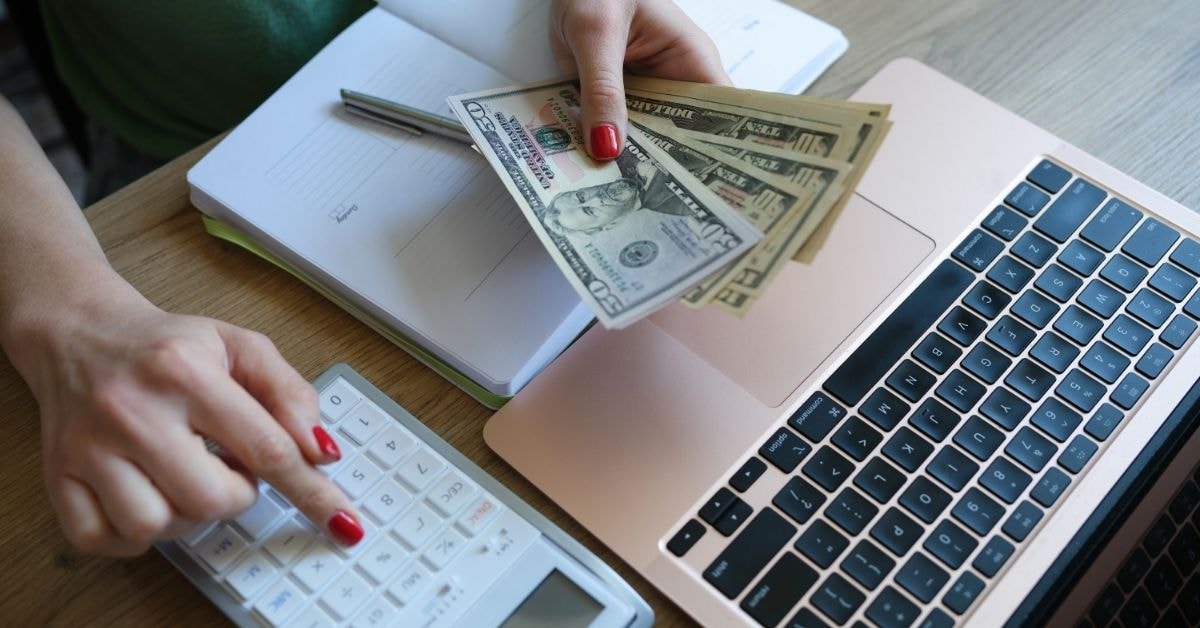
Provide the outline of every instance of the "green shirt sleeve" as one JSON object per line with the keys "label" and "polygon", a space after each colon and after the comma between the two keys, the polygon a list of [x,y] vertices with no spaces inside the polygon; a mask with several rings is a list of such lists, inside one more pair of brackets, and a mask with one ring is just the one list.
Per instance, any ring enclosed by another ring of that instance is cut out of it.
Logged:
{"label": "green shirt sleeve", "polygon": [[46,27],[59,73],[86,114],[143,153],[156,158],[170,159],[240,122],[330,40],[375,3],[368,0],[41,0]]}

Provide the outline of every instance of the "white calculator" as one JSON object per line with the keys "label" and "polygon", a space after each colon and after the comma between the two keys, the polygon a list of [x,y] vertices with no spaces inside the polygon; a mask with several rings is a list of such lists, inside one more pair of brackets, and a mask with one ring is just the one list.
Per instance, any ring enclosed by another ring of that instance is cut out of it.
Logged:
{"label": "white calculator", "polygon": [[316,379],[323,421],[344,455],[339,462],[322,468],[355,501],[367,536],[356,546],[347,549],[329,540],[279,493],[264,485],[254,506],[234,520],[202,524],[179,540],[158,545],[158,549],[239,626],[417,626],[581,626],[604,627],[650,626],[653,610],[612,569],[413,417],[346,365],[338,364]]}

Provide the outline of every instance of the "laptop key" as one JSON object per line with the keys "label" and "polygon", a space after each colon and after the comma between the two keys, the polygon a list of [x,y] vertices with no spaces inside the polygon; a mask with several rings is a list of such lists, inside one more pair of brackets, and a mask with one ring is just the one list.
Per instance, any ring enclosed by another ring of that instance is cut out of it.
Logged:
{"label": "laptop key", "polygon": [[1135,317],[1155,328],[1161,327],[1173,312],[1174,308],[1166,299],[1143,287],[1129,302],[1125,310]]}
{"label": "laptop key", "polygon": [[1029,427],[1022,427],[1005,448],[1005,452],[1034,473],[1040,472],[1057,451],[1055,446],[1048,440],[1037,433]]}
{"label": "laptop key", "polygon": [[1041,429],[1059,442],[1065,442],[1082,421],[1082,416],[1064,404],[1056,398],[1052,397],[1044,402],[1034,413],[1031,420],[1032,424]]}
{"label": "laptop key", "polygon": [[1011,250],[1012,254],[1035,268],[1042,268],[1058,251],[1057,246],[1045,238],[1031,231],[1027,231],[1012,245]]}
{"label": "laptop key", "polygon": [[856,417],[850,417],[837,431],[832,440],[833,444],[856,460],[861,461],[867,458],[883,439],[882,433]]}
{"label": "laptop key", "polygon": [[1125,592],[1132,592],[1142,581],[1153,565],[1151,558],[1139,547],[1135,547],[1117,573],[1116,580]]}
{"label": "laptop key", "polygon": [[1105,331],[1102,337],[1111,343],[1130,355],[1138,355],[1145,346],[1152,338],[1153,334],[1148,328],[1124,314],[1119,314]]}
{"label": "laptop key", "polygon": [[985,399],[980,408],[980,412],[986,417],[1005,429],[1010,431],[1018,426],[1031,409],[1031,405],[1010,391],[1004,388],[995,388],[989,396]]}
{"label": "laptop key", "polygon": [[817,581],[819,574],[793,553],[785,553],[749,591],[740,606],[749,615],[764,626],[775,626],[795,604]]}
{"label": "laptop key", "polygon": [[1006,254],[1000,258],[992,267],[986,276],[988,279],[1012,293],[1018,293],[1033,277],[1035,272]]}
{"label": "laptop key", "polygon": [[1158,268],[1150,280],[1149,285],[1158,290],[1175,302],[1182,302],[1196,285],[1196,278],[1177,267],[1171,264],[1164,264]]}
{"label": "laptop key", "polygon": [[926,603],[932,601],[949,579],[948,573],[924,554],[916,551],[897,573],[895,579],[897,583],[919,600]]}
{"label": "laptop key", "polygon": [[758,453],[786,474],[792,472],[803,458],[811,452],[812,446],[806,442],[786,427],[780,427],[760,449]]}
{"label": "laptop key", "polygon": [[962,350],[938,333],[929,333],[913,351],[912,356],[924,365],[939,374],[945,373],[957,360],[962,354]]}
{"label": "laptop key", "polygon": [[818,519],[811,523],[793,546],[821,568],[827,568],[834,563],[841,554],[849,545],[848,539],[822,520]]}
{"label": "laptop key", "polygon": [[1163,371],[1174,355],[1172,351],[1160,344],[1154,343],[1150,347],[1142,356],[1135,365],[1135,369],[1143,375],[1152,379],[1158,377]]}
{"label": "laptop key", "polygon": [[[937,397],[949,403],[961,412],[967,412],[976,404],[986,391],[985,387],[961,371],[956,369],[950,373],[935,391]],[[957,425],[957,416],[954,421]]]}
{"label": "laptop key", "polygon": [[1126,628],[1151,628],[1157,625],[1160,614],[1153,604],[1152,600],[1143,588],[1138,588],[1128,599],[1119,613],[1119,617]]}
{"label": "laptop key", "polygon": [[939,323],[937,329],[963,346],[969,346],[981,334],[986,330],[987,324],[981,319],[960,306],[955,306]]}
{"label": "laptop key", "polygon": [[936,377],[921,368],[909,359],[904,359],[888,377],[885,383],[893,390],[910,401],[914,402],[921,398],[933,385],[936,381]]}
{"label": "laptop key", "polygon": [[1056,264],[1050,264],[1034,283],[1035,286],[1059,302],[1064,303],[1071,299],[1082,285],[1082,279],[1074,275]]}
{"label": "laptop key", "polygon": [[753,507],[738,498],[714,525],[715,529],[724,536],[731,536],[737,529],[753,512]]}
{"label": "laptop key", "polygon": [[1079,240],[1073,240],[1063,250],[1057,259],[1058,262],[1084,276],[1091,275],[1104,260],[1104,254]]}
{"label": "laptop key", "polygon": [[987,534],[998,524],[1005,513],[1005,508],[976,488],[972,487],[968,490],[951,511],[953,517],[981,536]]}
{"label": "laptop key", "polygon": [[865,600],[864,594],[838,574],[833,572],[813,594],[810,599],[812,604],[819,610],[839,625],[846,623]]}
{"label": "laptop key", "polygon": [[1188,526],[1182,529],[1172,542],[1168,549],[1169,555],[1181,573],[1187,574],[1193,573],[1200,564],[1200,537],[1193,527]]}
{"label": "laptop key", "polygon": [[739,492],[744,492],[748,490],[767,468],[765,463],[760,459],[756,457],[750,457],[742,466],[729,480],[729,485]]}
{"label": "laptop key", "polygon": [[1142,212],[1117,199],[1111,198],[1081,232],[1081,237],[1106,251],[1111,252],[1125,237],[1142,217]]}
{"label": "laptop key", "polygon": [[978,546],[978,541],[967,532],[949,520],[942,520],[926,540],[922,546],[951,569],[958,569]]}
{"label": "laptop key", "polygon": [[1200,490],[1194,482],[1187,482],[1181,488],[1178,493],[1172,500],[1169,507],[1169,512],[1174,520],[1181,523],[1200,505]]}
{"label": "laptop key", "polygon": [[1004,206],[996,206],[983,221],[983,227],[988,231],[1006,241],[1012,241],[1024,228],[1029,223],[1026,218]]}
{"label": "laptop key", "polygon": [[1022,359],[1010,372],[1004,381],[1010,387],[1031,401],[1039,401],[1054,383],[1054,376],[1028,359]]}
{"label": "laptop key", "polygon": [[906,475],[886,462],[881,458],[877,456],[871,459],[855,477],[854,484],[856,486],[880,503],[886,503],[901,488],[907,479]]}
{"label": "laptop key", "polygon": [[1170,248],[1179,239],[1179,232],[1153,218],[1147,218],[1126,241],[1121,249],[1123,253],[1148,266],[1155,266]]}
{"label": "laptop key", "polygon": [[1118,406],[1126,410],[1132,409],[1136,404],[1147,389],[1149,385],[1147,381],[1134,373],[1128,373],[1117,386],[1110,395],[1109,399]]}
{"label": "laptop key", "polygon": [[737,501],[741,501],[728,488],[722,487],[699,509],[699,517],[713,526],[732,506]]}
{"label": "laptop key", "polygon": [[1196,291],[1184,306],[1184,312],[1193,318],[1200,319],[1200,291]]}
{"label": "laptop key", "polygon": [[718,556],[705,571],[703,577],[728,599],[736,598],[774,557],[795,533],[797,529],[771,508],[763,508]]}
{"label": "laptop key", "polygon": [[977,576],[970,572],[964,572],[942,599],[942,603],[952,611],[959,615],[965,614],[984,587],[984,582]]}
{"label": "laptop key", "polygon": [[1038,482],[1029,495],[1042,506],[1049,507],[1053,505],[1070,484],[1071,480],[1068,475],[1056,467],[1050,467]]}
{"label": "laptop key", "polygon": [[684,556],[706,532],[705,526],[695,519],[691,519],[667,542],[666,547],[673,554],[678,557]]}
{"label": "laptop key", "polygon": [[1012,313],[1037,329],[1041,329],[1048,325],[1061,308],[1054,302],[1037,291],[1029,290],[1022,294],[1012,308]]}
{"label": "laptop key", "polygon": [[846,409],[823,392],[817,391],[812,394],[805,403],[798,408],[788,420],[788,424],[796,430],[814,442],[819,442],[837,425],[846,414]]}
{"label": "laptop key", "polygon": [[1095,185],[1081,179],[1078,179],[1055,200],[1050,205],[1034,223],[1033,228],[1060,243],[1065,242],[1091,215],[1106,197],[1106,193]]}
{"label": "laptop key", "polygon": [[1079,354],[1080,350],[1065,339],[1053,332],[1046,332],[1038,340],[1030,350],[1030,356],[1053,371],[1061,374],[1066,370]]}
{"label": "laptop key", "polygon": [[841,564],[841,569],[866,588],[870,590],[876,588],[897,564],[881,550],[869,541],[864,540],[859,542]]}
{"label": "laptop key", "polygon": [[974,229],[960,245],[952,251],[952,257],[976,272],[983,272],[1004,248],[1004,244],[995,238],[978,229]]}
{"label": "laptop key", "polygon": [[919,610],[917,606],[910,601],[897,590],[890,586],[885,586],[874,599],[865,612],[867,618],[877,625],[892,628],[910,627],[918,618]]}
{"label": "laptop key", "polygon": [[986,461],[1003,442],[1006,435],[979,417],[973,416],[966,421],[963,426],[955,435],[953,441],[980,461]]}
{"label": "laptop key", "polygon": [[856,465],[829,446],[824,446],[803,466],[803,474],[815,481],[829,492],[833,492],[845,482],[855,470]]}
{"label": "laptop key", "polygon": [[1057,461],[1059,465],[1071,473],[1078,474],[1098,450],[1098,446],[1090,439],[1082,435],[1077,435],[1059,457]]}
{"label": "laptop key", "polygon": [[988,578],[994,577],[1015,551],[1015,547],[998,535],[988,541],[972,563],[972,567]]}
{"label": "laptop key", "polygon": [[1112,384],[1127,370],[1131,360],[1123,355],[1110,345],[1100,340],[1091,346],[1084,355],[1080,362],[1081,366],[1107,383]]}
{"label": "laptop key", "polygon": [[1083,306],[1102,317],[1109,318],[1123,305],[1125,298],[1120,292],[1099,280],[1092,280],[1078,296],[1077,301]]}
{"label": "laptop key", "polygon": [[872,528],[869,535],[898,557],[903,557],[924,533],[926,529],[921,524],[906,515],[898,509],[893,507],[888,509]]}
{"label": "laptop key", "polygon": [[825,511],[825,515],[832,521],[851,535],[858,535],[878,512],[878,508],[872,504],[864,497],[852,488],[845,488]]}
{"label": "laptop key", "polygon": [[928,479],[922,476],[916,478],[899,500],[902,506],[927,523],[932,523],[952,501],[951,496]]}
{"label": "laptop key", "polygon": [[1027,180],[1052,193],[1058,193],[1070,180],[1072,175],[1064,168],[1048,160],[1043,159],[1027,176]]}
{"label": "laptop key", "polygon": [[773,499],[772,503],[778,508],[800,524],[807,523],[812,516],[825,501],[826,497],[823,493],[800,477],[792,477]]}
{"label": "laptop key", "polygon": [[1103,441],[1109,437],[1122,420],[1124,416],[1117,408],[1108,403],[1104,403],[1098,408],[1084,428],[1085,433],[1098,440]]}
{"label": "laptop key", "polygon": [[994,383],[1007,369],[1011,365],[1012,361],[988,344],[984,343],[977,343],[962,361],[962,367],[988,384]]}
{"label": "laptop key", "polygon": [[933,440],[939,442],[945,439],[961,421],[961,417],[944,404],[933,398],[928,398],[921,404],[909,419],[909,423]]}
{"label": "laptop key", "polygon": [[1017,356],[1034,340],[1036,333],[1026,326],[1011,316],[1005,315],[990,329],[986,338],[1011,355]]}
{"label": "laptop key", "polygon": [[1124,602],[1124,597],[1116,585],[1110,583],[1103,592],[1094,604],[1089,612],[1088,617],[1098,626],[1108,626],[1110,621],[1114,618]]}
{"label": "laptop key", "polygon": [[1180,607],[1184,613],[1190,625],[1195,625],[1200,624],[1200,574],[1194,574],[1185,585],[1177,601]]}
{"label": "laptop key", "polygon": [[908,472],[914,472],[933,451],[933,446],[910,429],[906,427],[899,427],[884,446],[881,452]]}
{"label": "laptop key", "polygon": [[1044,516],[1044,512],[1030,501],[1023,501],[1013,512],[1006,521],[1001,531],[1017,542],[1021,542],[1025,540]]}
{"label": "laptop key", "polygon": [[871,420],[876,425],[885,430],[890,430],[895,427],[904,416],[908,414],[911,406],[896,395],[885,388],[878,388],[867,398],[859,408],[859,413]]}
{"label": "laptop key", "polygon": [[926,468],[927,473],[954,491],[961,490],[979,470],[979,465],[953,447],[942,447]]}
{"label": "laptop key", "polygon": [[1147,532],[1142,544],[1151,557],[1156,557],[1166,548],[1173,537],[1177,528],[1167,514],[1162,514],[1155,522]]}
{"label": "laptop key", "polygon": [[1009,303],[1012,299],[1008,294],[987,281],[980,281],[968,292],[963,301],[970,309],[988,319],[994,319]]}
{"label": "laptop key", "polygon": [[1022,181],[1003,199],[1006,204],[1017,209],[1028,216],[1035,216],[1046,205],[1050,197],[1045,193]]}
{"label": "laptop key", "polygon": [[1165,344],[1174,349],[1181,349],[1195,331],[1197,327],[1197,323],[1181,315],[1176,315],[1161,333],[1159,339]]}
{"label": "laptop key", "polygon": [[785,624],[786,628],[828,628],[829,624],[817,616],[817,614],[805,606],[801,606],[797,613]]}
{"label": "laptop key", "polygon": [[1103,322],[1073,304],[1068,306],[1054,323],[1053,328],[1068,338],[1080,345],[1086,345],[1100,330]]}
{"label": "laptop key", "polygon": [[1147,269],[1125,256],[1118,253],[1111,258],[1101,271],[1100,276],[1127,293],[1131,293],[1138,287],[1148,274]]}
{"label": "laptop key", "polygon": [[917,340],[924,331],[945,312],[972,282],[974,274],[950,260],[943,260],[892,313],[867,338],[837,369],[825,383],[825,389],[839,399],[849,404],[857,404],[888,370]]}
{"label": "laptop key", "polygon": [[1006,503],[1011,504],[1018,499],[1032,480],[1031,476],[1003,457],[999,457],[991,461],[981,477],[980,484]]}
{"label": "laptop key", "polygon": [[1184,238],[1168,258],[1173,262],[1181,266],[1196,275],[1200,275],[1200,243],[1189,238]]}

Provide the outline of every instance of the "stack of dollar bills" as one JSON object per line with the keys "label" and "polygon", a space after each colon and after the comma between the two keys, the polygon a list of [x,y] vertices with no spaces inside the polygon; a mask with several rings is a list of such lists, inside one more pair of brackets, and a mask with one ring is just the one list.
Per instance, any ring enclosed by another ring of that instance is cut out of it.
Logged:
{"label": "stack of dollar bills", "polygon": [[843,206],[889,128],[888,106],[752,91],[728,87],[627,76],[626,95],[630,121],[623,152],[613,161],[597,163],[586,154],[579,118],[579,90],[576,81],[562,80],[451,97],[450,105],[515,200],[561,270],[606,327],[621,328],[678,299],[693,309],[710,304],[744,315],[785,263],[804,254],[802,247],[815,234],[820,223]]}

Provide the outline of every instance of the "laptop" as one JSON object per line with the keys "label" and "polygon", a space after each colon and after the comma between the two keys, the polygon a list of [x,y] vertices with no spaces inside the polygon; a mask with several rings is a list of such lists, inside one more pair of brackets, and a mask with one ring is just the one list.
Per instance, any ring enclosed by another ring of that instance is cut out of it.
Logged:
{"label": "laptop", "polygon": [[[854,95],[857,100],[892,103],[893,128],[844,211],[828,220],[800,260],[787,266],[745,318],[673,306],[623,331],[592,328],[491,420],[484,433],[492,448],[696,620],[707,625],[990,625],[1044,623],[1059,609],[1074,623],[1098,609],[1096,623],[1182,617],[1190,624],[1200,620],[1176,595],[1200,587],[1187,558],[1171,558],[1174,534],[1196,533],[1191,512],[1160,515],[1183,495],[1193,497],[1197,443],[1188,440],[1196,424],[1200,351],[1194,348],[1200,308],[1200,216],[914,60],[892,61]],[[1136,568],[1111,590],[1110,582],[1139,551]],[[1156,583],[1177,584],[1169,597]]]}

